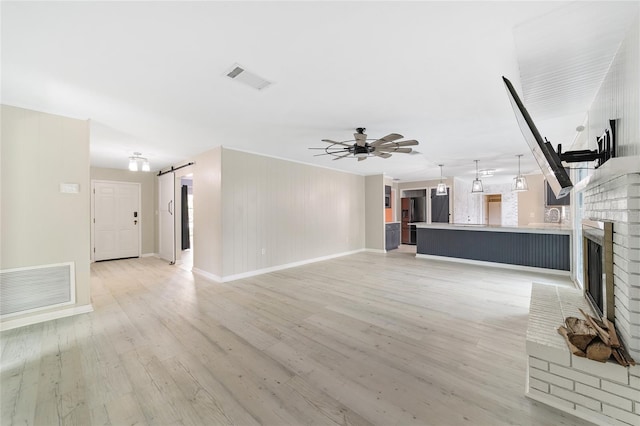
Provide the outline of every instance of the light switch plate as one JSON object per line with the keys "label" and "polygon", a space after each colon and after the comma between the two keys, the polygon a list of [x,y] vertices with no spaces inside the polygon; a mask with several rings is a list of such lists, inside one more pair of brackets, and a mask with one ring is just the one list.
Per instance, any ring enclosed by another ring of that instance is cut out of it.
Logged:
{"label": "light switch plate", "polygon": [[60,183],[60,192],[63,193],[79,193],[79,191],[80,185],[76,183]]}

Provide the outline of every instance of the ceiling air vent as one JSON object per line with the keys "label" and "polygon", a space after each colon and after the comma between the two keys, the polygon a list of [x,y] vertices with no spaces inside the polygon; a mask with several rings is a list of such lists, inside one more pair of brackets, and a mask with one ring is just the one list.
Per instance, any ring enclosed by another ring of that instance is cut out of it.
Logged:
{"label": "ceiling air vent", "polygon": [[247,70],[243,67],[237,64],[235,64],[226,72],[226,76],[234,80],[247,85],[257,90],[261,90],[267,87],[273,83]]}

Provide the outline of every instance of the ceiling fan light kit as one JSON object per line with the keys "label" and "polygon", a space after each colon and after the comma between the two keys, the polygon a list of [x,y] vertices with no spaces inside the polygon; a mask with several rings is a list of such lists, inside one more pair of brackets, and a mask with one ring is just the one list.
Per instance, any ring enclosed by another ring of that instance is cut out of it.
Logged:
{"label": "ceiling fan light kit", "polygon": [[365,133],[366,129],[362,127],[358,127],[353,135],[355,139],[339,142],[328,139],[321,140],[329,144],[326,148],[308,148],[322,150],[325,152],[314,156],[330,155],[334,156],[333,160],[337,160],[348,157],[357,158],[358,161],[363,161],[370,157],[380,157],[384,159],[391,157],[393,153],[404,153],[408,154],[412,152],[411,146],[419,145],[419,142],[415,140],[409,140],[397,141],[403,138],[401,134],[393,133],[389,134],[379,139],[369,139]]}

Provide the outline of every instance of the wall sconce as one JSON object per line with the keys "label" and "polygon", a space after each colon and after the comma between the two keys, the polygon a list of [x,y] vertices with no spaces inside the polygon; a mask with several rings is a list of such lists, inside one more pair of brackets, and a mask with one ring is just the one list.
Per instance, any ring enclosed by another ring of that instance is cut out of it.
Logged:
{"label": "wall sconce", "polygon": [[440,170],[440,182],[437,186],[436,191],[436,196],[442,196],[447,195],[447,191],[445,183],[443,183],[443,177],[442,170],[443,164],[439,164]]}
{"label": "wall sconce", "polygon": [[513,191],[517,192],[528,191],[528,185],[525,177],[521,175],[520,164],[520,159],[522,156],[522,154],[518,154],[520,155],[517,155],[518,159],[518,174],[514,179],[513,183],[512,190]]}
{"label": "wall sconce", "polygon": [[471,192],[474,193],[482,193],[483,191],[483,185],[481,180],[479,179],[478,174],[478,161],[480,160],[474,160],[476,164],[476,177],[473,182]]}
{"label": "wall sconce", "polygon": [[139,163],[141,163],[141,170],[145,172],[150,172],[150,164],[147,158],[141,157],[141,152],[133,152],[133,156],[129,157],[129,167],[128,167],[130,171],[138,171],[139,167]]}

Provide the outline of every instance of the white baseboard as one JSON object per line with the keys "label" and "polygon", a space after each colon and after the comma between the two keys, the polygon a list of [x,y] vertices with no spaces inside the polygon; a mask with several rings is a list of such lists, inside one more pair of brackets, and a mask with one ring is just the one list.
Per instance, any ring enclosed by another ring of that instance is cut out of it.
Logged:
{"label": "white baseboard", "polygon": [[4,331],[43,322],[72,316],[85,313],[93,312],[93,306],[90,304],[86,305],[76,306],[68,308],[24,317],[11,320],[2,321],[0,324],[0,331]]}
{"label": "white baseboard", "polygon": [[449,257],[445,256],[428,255],[416,253],[416,258],[428,259],[451,262],[494,267],[506,269],[552,274],[552,275],[569,276],[571,275],[570,271],[552,269],[535,267],[516,265],[494,262],[482,261],[467,259]]}
{"label": "white baseboard", "polygon": [[223,282],[227,282],[259,275],[300,266],[345,256],[357,253],[364,251],[364,249],[360,249],[358,250],[340,253],[294,262],[261,269],[238,274],[230,275],[222,278]]}
{"label": "white baseboard", "polygon": [[217,282],[228,282],[282,270],[305,265],[308,264],[345,256],[365,251],[365,248],[352,251],[339,253],[290,263],[275,266],[227,276],[221,277],[196,268],[192,268],[192,273]]}
{"label": "white baseboard", "polygon": [[376,249],[367,248],[362,250],[362,251],[376,253],[384,254],[388,252],[386,250]]}
{"label": "white baseboard", "polygon": [[158,257],[160,256],[156,253],[144,253],[140,255],[141,258],[150,257]]}
{"label": "white baseboard", "polygon": [[213,274],[194,267],[191,270],[192,273],[208,280],[210,280],[216,282],[223,282],[222,278],[220,276]]}

